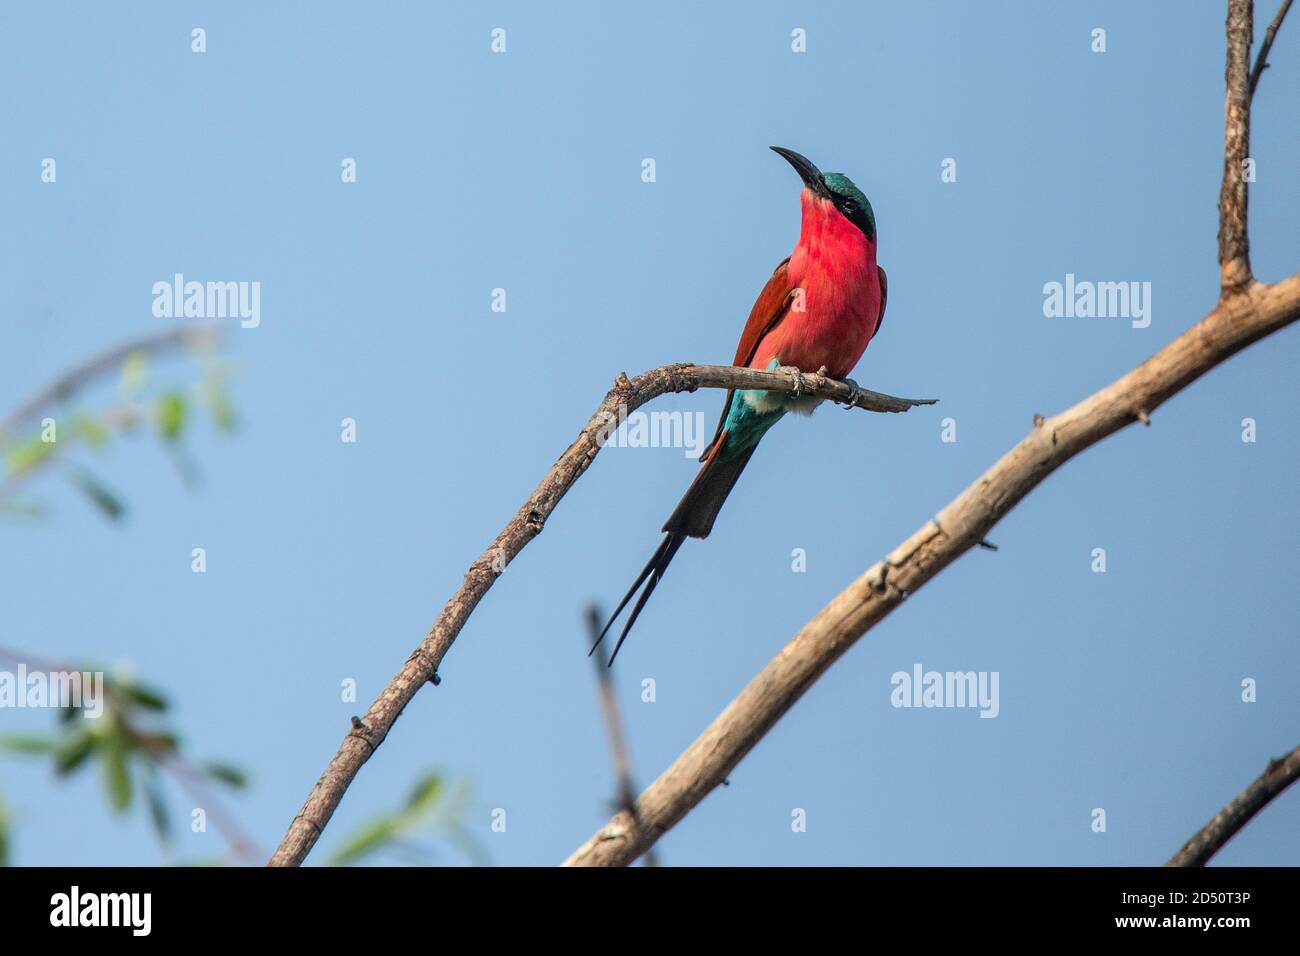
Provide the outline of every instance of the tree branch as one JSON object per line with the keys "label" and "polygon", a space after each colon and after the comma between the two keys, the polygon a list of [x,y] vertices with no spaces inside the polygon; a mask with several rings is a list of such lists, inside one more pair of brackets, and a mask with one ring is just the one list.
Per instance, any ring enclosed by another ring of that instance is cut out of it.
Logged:
{"label": "tree branch", "polygon": [[1244,173],[1250,147],[1250,48],[1253,41],[1253,0],[1228,0],[1227,33],[1224,170],[1220,196],[1220,221],[1218,238],[1222,296],[1232,295],[1246,288],[1252,280],[1249,257],[1248,220],[1248,186]]}
{"label": "tree branch", "polygon": [[0,421],[0,436],[10,435],[47,408],[63,401],[98,378],[116,371],[133,353],[155,355],[181,348],[209,348],[219,338],[220,328],[217,323],[197,323],[177,327],[114,346],[62,375]]}
{"label": "tree branch", "polygon": [[626,865],[635,859],[713,790],[816,680],[864,634],[960,556],[983,540],[993,526],[1048,475],[1079,453],[1127,425],[1146,418],[1167,399],[1246,346],[1300,318],[1300,277],[1299,273],[1271,286],[1253,285],[1239,295],[1221,300],[1206,317],[1126,375],[1064,412],[1036,422],[1034,430],[939,513],[827,604],[755,677],[699,737],[637,799],[638,828],[627,813],[618,814],[571,855],[565,865]]}
{"label": "tree branch", "polygon": [[1277,33],[1291,5],[1292,0],[1283,0],[1277,14],[1267,29],[1266,33],[1251,74],[1249,90],[1251,97],[1255,93],[1263,72],[1269,66],[1267,58]]}
{"label": "tree branch", "polygon": [[1210,858],[1270,802],[1300,777],[1300,745],[1283,757],[1271,760],[1265,772],[1233,799],[1177,852],[1165,865],[1169,867],[1183,867],[1204,866]]}
{"label": "tree branch", "polygon": [[900,412],[935,401],[897,398],[866,390],[855,391],[844,383],[814,374],[793,375],[783,371],[760,371],[737,367],[682,364],[660,367],[631,379],[621,374],[590,420],[487,550],[471,565],[459,590],[453,595],[428,633],[363,717],[350,730],[294,820],[268,865],[299,865],[315,843],[358,771],[383,741],[395,720],[421,687],[437,675],[437,669],[474,609],[507,565],[537,535],[560,500],[588,468],[620,418],[666,392],[691,392],[701,388],[748,388],[825,397],[875,412]]}
{"label": "tree branch", "polygon": [[[1250,77],[1248,60],[1254,10],[1249,0],[1229,0],[1224,179],[1220,199],[1221,298],[1211,313],[1135,370],[1052,420],[1035,420],[1035,430],[934,518],[825,607],[758,676],[689,749],[642,794],[635,805],[640,827],[625,810],[570,857],[569,864],[622,864],[632,861],[712,790],[802,693],[862,634],[964,552],[984,540],[987,531],[1045,477],[1076,454],[1134,420],[1148,422],[1151,410],[1244,347],[1300,317],[1300,274],[1268,287],[1253,283],[1248,259],[1246,188],[1241,172],[1249,151]],[[801,392],[849,401],[849,387],[812,376],[720,367],[668,366],[629,381],[622,375],[586,427],[491,546],[471,567],[463,584],[403,668],[346,737],[270,862],[274,865],[296,865],[304,859],[358,771],[422,684],[437,677],[438,665],[477,604],[505,565],[538,533],[560,499],[589,465],[619,412],[633,410],[661,393],[707,387],[763,388],[784,393]],[[902,411],[923,403],[867,393],[853,403],[875,411]]]}
{"label": "tree branch", "polygon": [[[608,657],[603,653],[590,654],[599,691],[601,712],[604,720],[614,770],[616,794],[616,808],[628,812],[636,824],[636,792],[632,778],[630,753],[627,743]],[[587,608],[586,618],[588,637],[587,646],[593,646],[599,640],[603,615],[599,607],[594,603]],[[653,867],[658,865],[652,848],[644,854],[645,865]]]}

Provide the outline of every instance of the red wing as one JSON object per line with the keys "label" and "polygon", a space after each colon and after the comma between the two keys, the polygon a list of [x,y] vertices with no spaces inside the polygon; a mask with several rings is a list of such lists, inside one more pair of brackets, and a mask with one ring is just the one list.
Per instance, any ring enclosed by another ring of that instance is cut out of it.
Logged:
{"label": "red wing", "polygon": [[[743,331],[732,364],[736,366],[747,367],[755,355],[762,340],[786,316],[792,296],[788,275],[789,256],[780,262],[765,285],[753,307]],[[705,460],[714,449],[721,434],[730,408],[734,390],[727,390],[719,421],[712,442],[701,456],[701,460]]]}
{"label": "red wing", "polygon": [[764,287],[753,307],[743,331],[732,365],[746,367],[754,356],[763,337],[785,317],[791,290],[788,275],[788,256],[776,268]]}
{"label": "red wing", "polygon": [[881,296],[880,311],[875,331],[871,334],[873,338],[879,331],[883,323],[887,301],[887,276],[885,270],[877,266]]}

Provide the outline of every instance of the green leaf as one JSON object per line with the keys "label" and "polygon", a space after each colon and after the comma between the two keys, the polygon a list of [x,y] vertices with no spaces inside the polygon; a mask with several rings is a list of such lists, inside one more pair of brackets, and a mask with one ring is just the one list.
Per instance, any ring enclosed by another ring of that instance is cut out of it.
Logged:
{"label": "green leaf", "polygon": [[53,754],[58,748],[58,741],[53,738],[30,735],[6,735],[0,738],[0,750],[16,753],[35,755]]}
{"label": "green leaf", "polygon": [[11,478],[19,475],[37,466],[47,459],[55,450],[57,446],[56,442],[44,442],[40,435],[36,435],[11,449],[6,456]]}
{"label": "green leaf", "polygon": [[395,813],[384,814],[364,826],[344,842],[343,846],[327,861],[332,865],[347,865],[380,851],[429,854],[411,839],[422,832],[445,836],[459,825],[448,819],[449,812],[454,812],[458,794],[465,799],[468,795],[467,787],[453,782],[449,787],[444,776],[437,772],[428,772],[418,779],[402,808]]}
{"label": "green leaf", "polygon": [[79,471],[72,474],[71,480],[108,519],[114,521],[120,520],[125,512],[125,506],[119,498],[96,478],[88,473]]}
{"label": "green leaf", "polygon": [[390,817],[383,816],[360,828],[329,860],[330,865],[345,866],[392,844],[396,839],[399,829],[397,821]]}
{"label": "green leaf", "polygon": [[228,434],[236,430],[237,420],[234,408],[228,397],[224,377],[213,373],[204,384],[203,393],[214,425],[220,432]]}
{"label": "green leaf", "polygon": [[6,867],[10,865],[9,817],[3,804],[0,804],[0,867]]}
{"label": "green leaf", "polygon": [[111,805],[115,811],[122,812],[129,808],[132,798],[132,784],[128,761],[129,747],[123,733],[119,731],[110,735],[104,743],[105,786]]}
{"label": "green leaf", "polygon": [[128,394],[139,390],[146,381],[148,372],[148,362],[146,354],[142,351],[137,350],[128,355],[122,366],[121,388]]}
{"label": "green leaf", "polygon": [[186,400],[184,395],[177,391],[168,391],[159,396],[157,407],[157,421],[160,434],[165,441],[173,442],[179,439],[183,431],[186,419]]}
{"label": "green leaf", "polygon": [[441,776],[436,772],[431,772],[417,782],[406,804],[406,813],[415,814],[431,808],[440,797],[443,787]]}
{"label": "green leaf", "polygon": [[109,431],[100,420],[90,415],[78,414],[73,417],[72,424],[74,433],[86,441],[89,446],[96,449],[102,447],[107,441],[109,437]]}
{"label": "green leaf", "polygon": [[219,432],[226,434],[233,434],[236,430],[238,422],[233,406],[223,397],[213,401],[211,408],[212,421]]}
{"label": "green leaf", "polygon": [[236,767],[226,764],[213,762],[206,765],[205,773],[212,778],[237,789],[244,789],[248,783],[248,778],[244,771]]}
{"label": "green leaf", "polygon": [[83,729],[61,743],[54,755],[54,769],[56,774],[60,776],[67,775],[84,763],[100,742],[98,738],[88,730]]}

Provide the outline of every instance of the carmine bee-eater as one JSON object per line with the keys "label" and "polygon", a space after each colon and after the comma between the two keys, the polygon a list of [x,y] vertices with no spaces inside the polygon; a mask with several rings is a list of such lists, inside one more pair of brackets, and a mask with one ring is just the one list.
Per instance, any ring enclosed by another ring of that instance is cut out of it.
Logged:
{"label": "carmine bee-eater", "polygon": [[[764,370],[791,368],[844,379],[854,367],[883,321],[887,292],[886,274],[877,264],[877,233],[873,211],[866,197],[846,175],[821,172],[811,161],[790,149],[771,147],[792,165],[803,180],[801,232],[792,254],[778,265],[749,313],[732,365]],[[662,529],[666,536],[602,630],[597,646],[634,595],[644,585],[611,656],[611,662],[686,537],[707,538],[720,509],[764,434],[790,410],[808,415],[822,401],[818,398],[757,390],[731,390],[727,395],[713,440],[701,456],[703,466]]]}

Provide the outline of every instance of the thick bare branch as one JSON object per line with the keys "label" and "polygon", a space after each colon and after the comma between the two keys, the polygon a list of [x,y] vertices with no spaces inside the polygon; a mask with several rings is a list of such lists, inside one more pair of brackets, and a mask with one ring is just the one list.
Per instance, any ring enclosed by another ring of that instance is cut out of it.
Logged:
{"label": "thick bare branch", "polygon": [[1068,410],[1036,423],[1032,432],[940,512],[826,605],[755,677],[699,737],[636,800],[639,827],[632,826],[629,814],[619,813],[567,859],[566,865],[624,865],[631,862],[711,792],[828,667],[863,635],[962,554],[983,540],[993,526],[1036,486],[1068,460],[1126,425],[1148,418],[1160,404],[1241,349],[1300,318],[1300,277],[1300,273],[1271,286],[1254,284],[1241,294],[1221,300],[1212,312],[1141,365]]}
{"label": "thick bare branch", "polygon": [[1265,772],[1232,800],[1176,853],[1165,865],[1171,867],[1204,866],[1210,858],[1270,802],[1300,777],[1300,745],[1283,757],[1271,760]]}
{"label": "thick bare branch", "polygon": [[485,552],[471,566],[459,588],[425,637],[361,720],[355,723],[313,789],[269,863],[274,866],[300,864],[314,844],[358,771],[382,742],[395,720],[421,687],[435,677],[438,666],[477,605],[505,567],[539,533],[557,504],[593,461],[611,430],[621,417],[664,393],[691,391],[701,388],[746,388],[820,396],[877,412],[899,412],[935,401],[904,399],[864,390],[854,391],[849,385],[814,374],[759,371],[734,367],[681,364],[660,367],[631,379],[621,375],[584,428]]}
{"label": "thick bare branch", "polygon": [[1267,29],[1253,69],[1251,73],[1249,90],[1252,97],[1255,93],[1264,70],[1270,66],[1267,60],[1277,33],[1291,6],[1293,0],[1283,0],[1281,5],[1274,19]]}

